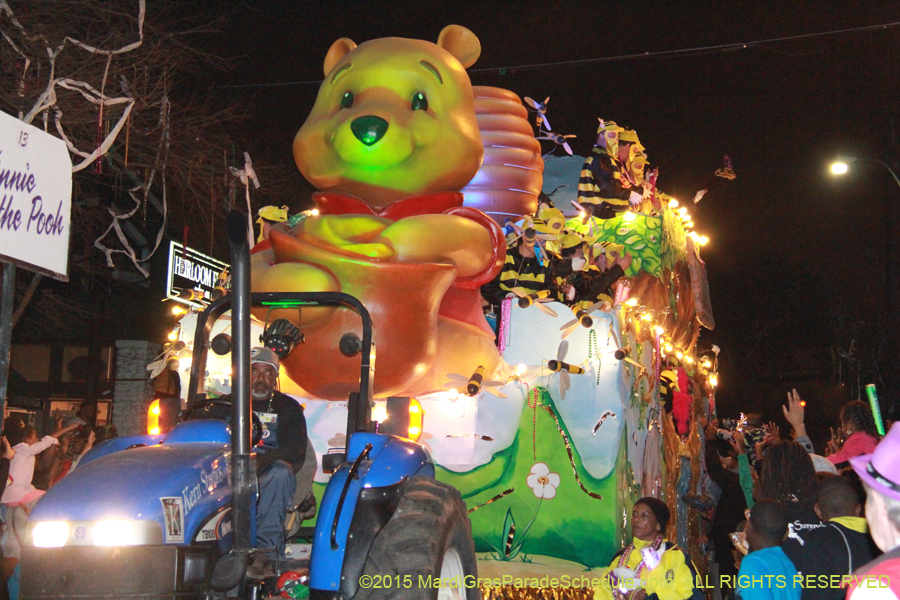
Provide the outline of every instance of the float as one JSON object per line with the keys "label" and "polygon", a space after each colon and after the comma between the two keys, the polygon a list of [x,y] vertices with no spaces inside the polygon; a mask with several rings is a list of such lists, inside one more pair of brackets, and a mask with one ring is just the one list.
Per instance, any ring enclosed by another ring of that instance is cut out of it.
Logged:
{"label": "float", "polygon": [[[694,232],[688,209],[659,190],[636,133],[602,120],[591,156],[542,156],[541,139],[570,151],[565,137],[551,132],[546,105],[502,89],[472,86],[466,71],[481,55],[477,37],[466,28],[450,25],[435,42],[390,38],[367,41],[336,40],[324,57],[324,80],[312,111],[293,142],[294,157],[302,174],[318,188],[314,210],[270,220],[253,254],[253,291],[342,291],[358,297],[372,314],[375,332],[375,419],[390,397],[415,397],[420,412],[408,435],[426,447],[437,465],[437,478],[458,487],[467,504],[482,577],[531,588],[554,587],[558,597],[589,597],[591,581],[630,537],[628,521],[633,501],[648,494],[666,500],[673,514],[668,537],[686,548],[703,573],[699,517],[678,500],[683,494],[705,492],[698,421],[714,412],[718,349],[697,351],[699,329],[714,327],[701,248],[706,239]],[[349,351],[359,326],[330,309],[256,311],[255,337],[274,319],[287,319],[317,341],[314,350],[294,354],[282,363],[281,388],[303,403],[316,458],[345,445],[347,393],[355,387],[359,361]],[[564,236],[579,235],[588,267],[630,257],[621,277],[594,304],[571,307],[548,298],[505,297],[489,323],[479,289],[493,280],[503,267],[508,240],[537,232],[537,244],[549,261]],[[207,384],[212,394],[229,392],[229,356],[211,357]],[[193,313],[181,322],[182,339],[190,341]],[[320,494],[329,475],[317,470],[316,491]]]}

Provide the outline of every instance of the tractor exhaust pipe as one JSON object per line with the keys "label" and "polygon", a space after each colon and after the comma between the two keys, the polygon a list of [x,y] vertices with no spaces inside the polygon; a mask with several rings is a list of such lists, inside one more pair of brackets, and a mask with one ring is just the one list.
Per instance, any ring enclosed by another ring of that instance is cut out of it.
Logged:
{"label": "tractor exhaust pipe", "polygon": [[250,394],[250,259],[245,214],[233,209],[228,216],[226,223],[231,255],[232,366],[231,459],[231,489],[232,501],[231,512],[234,544],[232,550],[217,562],[211,583],[215,589],[230,590],[245,578],[251,544],[251,508],[254,473],[251,464],[250,445],[251,411]]}
{"label": "tractor exhaust pipe", "polygon": [[227,218],[227,228],[230,245],[232,268],[232,370],[233,374],[231,427],[232,431],[232,516],[234,531],[235,550],[247,550],[251,549],[250,524],[250,507],[252,490],[250,452],[251,405],[250,400],[250,264],[248,240],[246,230],[246,216],[238,211],[232,211]]}

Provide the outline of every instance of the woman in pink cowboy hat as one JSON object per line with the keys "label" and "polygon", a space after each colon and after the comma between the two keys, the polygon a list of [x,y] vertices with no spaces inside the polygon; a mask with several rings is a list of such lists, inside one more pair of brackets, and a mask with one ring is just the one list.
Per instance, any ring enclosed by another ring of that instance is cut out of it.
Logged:
{"label": "woman in pink cowboy hat", "polygon": [[857,579],[851,581],[847,596],[848,600],[884,599],[891,600],[900,597],[900,460],[900,423],[896,423],[872,453],[851,458],[850,463],[863,482],[867,493],[866,516],[873,539],[884,554],[856,571]]}

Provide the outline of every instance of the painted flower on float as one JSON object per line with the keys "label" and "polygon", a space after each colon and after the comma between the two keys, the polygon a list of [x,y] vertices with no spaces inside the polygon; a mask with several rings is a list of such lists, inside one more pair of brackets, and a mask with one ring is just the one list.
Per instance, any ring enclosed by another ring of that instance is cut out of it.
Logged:
{"label": "painted flower on float", "polygon": [[556,489],[560,483],[560,478],[558,474],[550,472],[549,468],[544,462],[538,462],[533,465],[530,473],[526,480],[528,485],[532,490],[537,498],[546,499],[552,499],[556,493]]}

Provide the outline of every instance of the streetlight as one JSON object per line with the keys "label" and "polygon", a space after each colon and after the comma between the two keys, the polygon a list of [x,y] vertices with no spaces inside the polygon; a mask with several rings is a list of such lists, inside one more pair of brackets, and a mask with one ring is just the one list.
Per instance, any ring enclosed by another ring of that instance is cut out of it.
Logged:
{"label": "streetlight", "polygon": [[899,187],[900,185],[900,179],[897,174],[889,164],[879,159],[865,157],[847,156],[840,156],[831,165],[830,169],[832,174],[837,175],[843,175],[849,172],[849,165],[859,161],[864,161],[877,163],[883,166],[891,175]]}
{"label": "streetlight", "polygon": [[[888,236],[885,244],[886,260],[886,297],[889,316],[889,323],[893,322],[895,314],[894,290],[896,286],[893,280],[891,253],[891,237],[890,233],[893,229],[891,221],[892,211],[886,211],[886,215]],[[833,175],[844,175],[848,173],[850,164],[861,161],[878,163],[889,172],[896,184],[900,187],[900,178],[891,166],[882,160],[874,158],[850,156],[843,156],[836,159],[831,165],[830,170]],[[893,409],[894,402],[892,398],[889,402],[889,411]]]}

